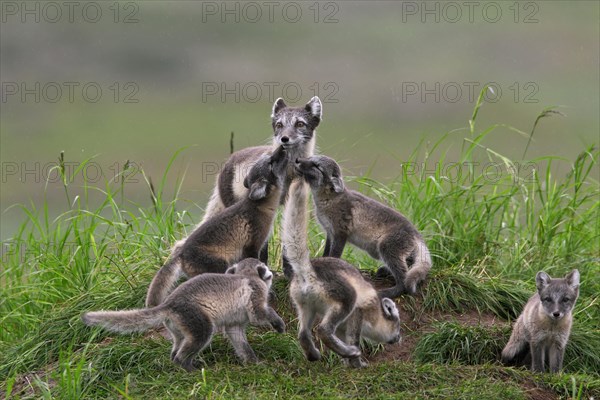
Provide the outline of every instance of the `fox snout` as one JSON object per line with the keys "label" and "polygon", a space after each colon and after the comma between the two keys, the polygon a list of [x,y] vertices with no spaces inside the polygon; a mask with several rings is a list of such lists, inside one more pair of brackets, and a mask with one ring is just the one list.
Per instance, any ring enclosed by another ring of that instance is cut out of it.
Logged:
{"label": "fox snout", "polygon": [[564,308],[560,306],[562,305],[555,303],[551,303],[553,304],[542,304],[544,311],[544,313],[550,320],[557,321],[563,318],[568,312],[569,311]]}
{"label": "fox snout", "polygon": [[293,147],[294,146],[302,142],[301,141],[301,140],[294,139],[292,136],[288,135],[283,135],[278,138],[278,140],[279,144],[285,148]]}
{"label": "fox snout", "polygon": [[396,336],[389,341],[388,340],[388,344],[393,344],[400,343],[402,339],[401,335],[399,332]]}
{"label": "fox snout", "polygon": [[553,311],[555,312],[551,312],[553,313],[551,314],[554,319],[560,319],[563,315],[562,313],[558,311]]}

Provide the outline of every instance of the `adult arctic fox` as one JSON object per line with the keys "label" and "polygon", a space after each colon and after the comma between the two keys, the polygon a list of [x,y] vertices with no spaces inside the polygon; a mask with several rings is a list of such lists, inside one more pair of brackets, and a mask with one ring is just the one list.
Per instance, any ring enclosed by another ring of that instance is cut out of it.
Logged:
{"label": "adult arctic fox", "polygon": [[278,98],[273,106],[271,116],[273,132],[273,143],[269,146],[261,146],[245,148],[232,154],[224,165],[222,170],[218,177],[216,186],[207,206],[203,221],[205,221],[217,212],[236,203],[246,196],[248,189],[241,185],[253,164],[265,154],[271,153],[280,145],[286,150],[288,160],[293,161],[289,164],[288,172],[282,192],[284,196],[287,192],[287,188],[293,177],[293,162],[297,157],[309,157],[313,155],[316,143],[316,129],[320,123],[322,116],[322,105],[320,99],[315,96],[303,107],[288,107],[282,98]]}
{"label": "adult arctic fox", "polygon": [[[421,235],[413,224],[399,212],[359,193],[345,188],[340,167],[333,159],[325,156],[314,156],[309,158],[298,158],[296,164],[296,169],[311,186],[318,220],[327,234],[324,256],[340,257],[347,241],[364,250],[374,258],[383,260],[386,264],[379,272],[391,273],[397,283],[392,288],[381,290],[380,296],[394,298],[403,293],[415,294],[418,283],[425,279],[432,265],[429,251]],[[408,260],[413,260],[410,270]]]}
{"label": "adult arctic fox", "polygon": [[521,365],[527,357],[531,357],[531,370],[539,372],[545,372],[547,363],[550,372],[559,372],[562,368],[565,348],[569,339],[572,323],[572,311],[579,294],[580,276],[576,268],[563,278],[553,279],[546,273],[542,271],[538,272],[536,276],[537,293],[532,296],[526,304],[524,310],[515,323],[510,339],[502,353],[502,363],[509,365]]}
{"label": "adult arctic fox", "polygon": [[[216,180],[216,184],[208,203],[202,221],[197,225],[196,229],[217,214],[241,200],[247,196],[248,189],[242,184],[251,168],[261,157],[274,151],[278,146],[282,146],[286,151],[288,160],[294,160],[298,157],[311,157],[314,153],[316,142],[316,129],[322,120],[322,102],[316,95],[304,107],[288,107],[282,98],[278,98],[272,106],[271,123],[273,131],[273,140],[272,145],[251,147],[242,149],[232,154],[226,162]],[[282,204],[293,175],[293,165],[288,170],[282,189]],[[260,254],[261,261],[267,262],[268,247],[266,243]],[[185,239],[177,242],[172,251],[172,255],[184,241]]]}
{"label": "adult arctic fox", "polygon": [[393,300],[379,297],[372,285],[365,280],[357,269],[341,259],[328,257],[309,259],[307,243],[308,216],[306,210],[308,187],[302,179],[297,179],[291,182],[290,191],[284,208],[282,241],[285,254],[293,270],[290,286],[290,294],[297,311],[300,325],[299,332],[299,340],[308,361],[318,361],[321,356],[313,341],[312,328],[316,318],[320,318],[316,331],[323,342],[328,348],[346,359],[352,367],[364,367],[367,363],[362,359],[359,346],[361,336],[376,342],[394,344],[401,340],[399,312]]}
{"label": "adult arctic fox", "polygon": [[248,258],[229,268],[225,274],[204,274],[188,280],[171,293],[163,303],[153,308],[119,311],[104,311],[88,312],[82,315],[83,322],[88,326],[97,325],[109,330],[122,333],[142,331],[165,324],[173,339],[171,360],[188,371],[194,370],[193,358],[209,344],[214,333],[222,329],[233,346],[238,357],[244,362],[256,362],[257,358],[247,340],[245,331],[246,325],[269,325],[279,332],[284,332],[285,328],[283,320],[267,303],[269,289],[272,283],[272,273],[263,263],[256,259]]}

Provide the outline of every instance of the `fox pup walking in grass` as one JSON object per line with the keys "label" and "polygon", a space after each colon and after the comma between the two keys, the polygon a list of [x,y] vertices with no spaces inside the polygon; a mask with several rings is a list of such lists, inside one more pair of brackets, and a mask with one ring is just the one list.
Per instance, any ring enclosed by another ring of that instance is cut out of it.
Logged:
{"label": "fox pup walking in grass", "polygon": [[205,272],[222,273],[231,265],[245,258],[258,258],[259,252],[268,237],[279,204],[281,189],[285,175],[288,161],[285,148],[280,147],[270,155],[263,155],[254,165],[244,180],[244,184],[248,189],[248,194],[244,199],[220,213],[197,228],[184,242],[177,245],[168,261],[158,272],[151,283],[147,294],[146,307],[158,306],[170,292],[181,274],[191,277]]}
{"label": "fox pup walking in grass", "polygon": [[570,334],[572,323],[572,311],[579,294],[580,273],[575,269],[563,278],[553,279],[546,273],[542,271],[538,272],[536,276],[537,293],[532,296],[526,304],[523,312],[516,321],[509,341],[502,352],[502,363],[509,365],[522,365],[527,357],[531,357],[531,370],[538,372],[545,372],[547,363],[550,372],[557,372],[562,369],[564,353]]}
{"label": "fox pup walking in grass", "polygon": [[86,312],[82,317],[83,322],[89,326],[99,325],[109,330],[122,333],[144,331],[164,323],[173,338],[171,360],[188,371],[193,371],[193,357],[209,344],[214,333],[222,329],[233,346],[238,357],[244,362],[256,362],[257,358],[247,340],[245,331],[247,324],[260,325],[269,325],[279,332],[284,332],[285,328],[283,320],[267,303],[268,294],[272,281],[272,273],[263,263],[256,259],[248,258],[229,268],[225,274],[204,274],[191,279],[179,286],[163,303],[156,307],[136,310]]}
{"label": "fox pup walking in grass", "polygon": [[[378,273],[392,274],[396,283],[393,287],[379,292],[382,297],[394,298],[403,293],[415,294],[418,283],[425,279],[432,265],[429,251],[421,235],[409,220],[397,211],[359,193],[345,188],[339,165],[331,158],[324,156],[314,156],[309,158],[301,158],[297,160],[297,170],[311,186],[318,220],[327,234],[324,256],[340,257],[347,241],[366,251],[374,258],[383,260],[386,264]],[[412,261],[411,269],[408,268],[408,261]]]}
{"label": "fox pup walking in grass", "polygon": [[399,313],[393,300],[379,297],[375,289],[366,281],[355,267],[340,259],[327,257],[310,260],[307,243],[308,216],[306,210],[308,191],[306,183],[299,178],[291,182],[290,191],[284,208],[282,241],[284,252],[293,270],[290,286],[290,295],[297,310],[300,324],[299,333],[299,340],[308,361],[318,361],[322,356],[313,341],[311,329],[317,316],[321,319],[316,332],[327,347],[346,359],[352,367],[362,367],[367,365],[361,357],[359,346],[361,336],[379,343],[396,343],[400,341],[400,322]]}

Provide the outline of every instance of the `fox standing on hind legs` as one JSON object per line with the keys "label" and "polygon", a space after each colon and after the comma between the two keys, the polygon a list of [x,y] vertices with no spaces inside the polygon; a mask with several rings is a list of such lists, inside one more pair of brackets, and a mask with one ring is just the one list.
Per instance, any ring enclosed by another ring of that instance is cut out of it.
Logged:
{"label": "fox standing on hind legs", "polygon": [[285,149],[280,147],[270,155],[265,154],[254,164],[244,180],[244,184],[249,190],[245,198],[204,223],[174,249],[170,258],[157,273],[150,284],[146,299],[146,307],[159,305],[168,295],[182,273],[189,278],[207,272],[222,273],[231,265],[245,258],[258,258],[259,252],[267,239],[280,201],[281,190],[288,162]]}
{"label": "fox standing on hind legs", "polygon": [[357,269],[341,259],[328,257],[310,259],[308,247],[308,218],[306,210],[308,193],[308,187],[302,179],[295,179],[290,186],[290,192],[284,208],[282,241],[284,252],[293,270],[291,275],[290,294],[297,311],[300,325],[298,338],[308,361],[318,361],[322,356],[315,346],[312,336],[312,328],[317,318],[321,319],[316,328],[320,338],[327,347],[345,359],[354,368],[367,366],[366,361],[361,358],[360,343],[361,337],[380,343],[394,344],[401,340],[399,312],[393,300],[386,298],[380,298],[370,283],[365,280]]}
{"label": "fox standing on hind legs", "polygon": [[537,272],[536,279],[537,293],[532,296],[526,304],[522,314],[518,318],[515,324],[509,341],[502,352],[502,363],[509,365],[522,365],[525,359],[531,356],[531,370],[538,372],[545,372],[547,363],[551,372],[559,372],[562,368],[565,348],[569,339],[572,323],[572,311],[579,294],[580,276],[576,269],[560,279],[553,279],[543,271]]}
{"label": "fox standing on hind legs", "polygon": [[[316,129],[322,120],[322,102],[316,95],[304,107],[288,107],[282,98],[278,98],[272,106],[271,123],[273,131],[273,140],[272,145],[251,147],[239,150],[230,156],[217,178],[215,187],[207,205],[203,219],[196,229],[217,214],[246,197],[248,190],[242,184],[253,164],[266,154],[270,154],[279,146],[283,146],[287,153],[288,160],[294,160],[299,157],[309,157],[314,154],[316,143]],[[283,186],[281,204],[285,201],[287,190],[293,176],[293,166],[289,166]],[[260,254],[261,261],[267,262],[268,247],[266,243]],[[179,240],[173,248],[172,253],[184,242]]]}
{"label": "fox standing on hind legs", "polygon": [[292,161],[288,166],[287,174],[282,192],[282,205],[290,183],[294,175],[293,168],[293,162],[297,157],[308,157],[313,155],[316,143],[316,129],[320,123],[322,116],[322,105],[319,97],[314,97],[303,107],[288,107],[282,98],[277,99],[273,106],[271,115],[273,134],[273,142],[271,146],[261,146],[246,148],[238,151],[231,155],[219,175],[215,189],[218,195],[212,194],[203,222],[213,214],[238,202],[246,195],[247,191],[240,183],[244,180],[250,168],[262,155],[270,153],[280,145],[286,150],[288,160]]}

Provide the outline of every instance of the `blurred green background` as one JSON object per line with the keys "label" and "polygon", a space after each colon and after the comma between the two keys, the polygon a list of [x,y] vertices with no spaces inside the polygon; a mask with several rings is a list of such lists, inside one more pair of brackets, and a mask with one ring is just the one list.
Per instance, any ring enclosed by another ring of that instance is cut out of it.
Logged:
{"label": "blurred green background", "polygon": [[[2,174],[0,199],[2,240],[8,239],[25,216],[19,209],[8,207],[16,203],[42,205],[45,195],[53,216],[68,209],[62,185],[53,169],[62,150],[71,176],[83,160],[95,157],[86,170],[89,180],[101,187],[130,161],[158,183],[175,151],[186,146],[169,175],[171,190],[178,174],[186,174],[180,197],[194,218],[199,219],[221,162],[228,156],[230,132],[235,132],[235,149],[271,141],[270,114],[273,99],[282,96],[291,104],[302,105],[317,93],[324,102],[324,118],[317,135],[320,151],[341,161],[348,176],[368,173],[384,182],[397,177],[401,160],[406,160],[420,141],[433,142],[450,130],[467,126],[477,94],[486,83],[493,82],[496,89],[479,112],[478,127],[507,123],[528,133],[541,109],[556,105],[567,116],[542,119],[525,159],[551,155],[571,160],[587,145],[599,142],[600,57],[599,3],[592,1],[476,2],[406,2],[366,1],[338,2],[195,2],[187,1],[46,3],[32,2],[3,2],[0,40],[1,104],[0,132]],[[484,144],[513,159],[521,159],[528,139],[502,127],[485,140]],[[133,169],[127,180],[126,196],[141,205],[151,204],[144,178]],[[445,162],[452,162],[468,131],[458,132]],[[80,171],[74,178],[75,186],[82,183]]]}

